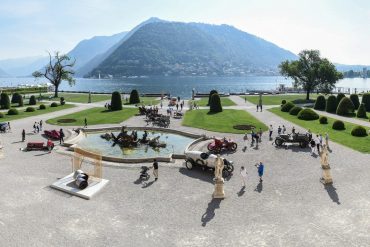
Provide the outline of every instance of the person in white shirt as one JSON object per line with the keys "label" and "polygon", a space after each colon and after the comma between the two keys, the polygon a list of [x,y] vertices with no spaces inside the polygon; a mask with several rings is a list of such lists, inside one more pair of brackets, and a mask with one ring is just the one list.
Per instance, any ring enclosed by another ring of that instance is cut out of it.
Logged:
{"label": "person in white shirt", "polygon": [[246,187],[247,174],[248,174],[245,168],[244,167],[243,165],[240,170],[240,173],[242,181],[242,186],[245,187]]}

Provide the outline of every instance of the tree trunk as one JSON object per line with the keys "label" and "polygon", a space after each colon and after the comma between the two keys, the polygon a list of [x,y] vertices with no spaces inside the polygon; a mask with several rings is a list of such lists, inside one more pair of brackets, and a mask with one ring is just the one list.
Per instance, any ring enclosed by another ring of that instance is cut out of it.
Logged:
{"label": "tree trunk", "polygon": [[306,99],[308,102],[309,98],[310,90],[307,90],[306,93]]}
{"label": "tree trunk", "polygon": [[57,98],[58,96],[58,86],[55,86],[54,97]]}

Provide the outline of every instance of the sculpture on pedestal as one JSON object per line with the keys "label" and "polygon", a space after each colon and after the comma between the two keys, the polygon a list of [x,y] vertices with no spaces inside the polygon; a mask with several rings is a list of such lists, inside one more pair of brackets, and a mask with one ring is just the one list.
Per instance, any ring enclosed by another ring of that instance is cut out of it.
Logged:
{"label": "sculpture on pedestal", "polygon": [[215,189],[213,194],[213,198],[223,198],[225,197],[224,188],[223,190],[224,180],[222,176],[222,175],[224,167],[224,163],[219,154],[218,154],[216,159],[215,162]]}

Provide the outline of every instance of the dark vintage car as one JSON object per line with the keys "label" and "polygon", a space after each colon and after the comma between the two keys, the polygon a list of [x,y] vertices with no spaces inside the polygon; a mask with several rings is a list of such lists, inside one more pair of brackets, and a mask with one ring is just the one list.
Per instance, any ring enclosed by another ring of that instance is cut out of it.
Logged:
{"label": "dark vintage car", "polygon": [[9,126],[8,123],[2,122],[4,123],[0,123],[0,132],[7,132],[5,131],[9,130]]}
{"label": "dark vintage car", "polygon": [[296,143],[300,145],[301,148],[304,148],[308,146],[309,142],[309,136],[306,134],[302,134],[296,133],[294,134],[283,134],[276,137],[275,141],[275,145],[277,146],[281,146],[287,143],[292,143],[292,144]]}

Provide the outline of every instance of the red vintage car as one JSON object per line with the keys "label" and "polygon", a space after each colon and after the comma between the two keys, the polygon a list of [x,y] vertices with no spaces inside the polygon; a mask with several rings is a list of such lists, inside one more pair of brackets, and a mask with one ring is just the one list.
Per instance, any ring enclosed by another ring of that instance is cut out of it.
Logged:
{"label": "red vintage car", "polygon": [[58,131],[54,130],[48,131],[50,130],[45,130],[44,133],[47,137],[51,139],[58,140],[60,139],[60,133]]}
{"label": "red vintage car", "polygon": [[226,138],[220,139],[214,138],[214,141],[210,143],[209,143],[207,147],[209,151],[211,151],[215,153],[219,153],[224,150],[235,152],[237,148],[237,143],[231,140],[226,140]]}

